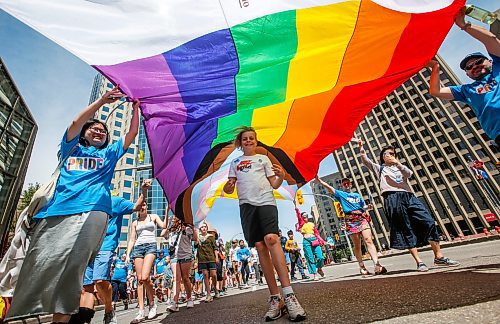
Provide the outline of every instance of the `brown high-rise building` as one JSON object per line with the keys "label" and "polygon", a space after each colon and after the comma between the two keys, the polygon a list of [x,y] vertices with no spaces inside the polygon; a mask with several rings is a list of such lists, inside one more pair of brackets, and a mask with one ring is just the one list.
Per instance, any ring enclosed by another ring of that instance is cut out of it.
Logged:
{"label": "brown high-rise building", "polygon": [[23,185],[37,130],[37,126],[33,117],[13,81],[3,62],[0,57],[0,230],[1,246],[0,253],[2,253],[7,242],[9,229],[15,215]]}
{"label": "brown high-rise building", "polygon": [[[429,69],[423,69],[393,92],[375,107],[360,124],[354,135],[365,142],[365,149],[370,159],[378,163],[381,149],[389,144],[397,147],[397,154],[400,161],[411,169],[414,173],[409,183],[417,196],[429,209],[436,221],[440,232],[448,238],[452,236],[476,234],[489,227],[499,225],[498,220],[500,210],[499,195],[500,189],[499,185],[500,175],[494,163],[499,160],[499,149],[489,144],[490,140],[483,131],[472,109],[463,103],[438,99],[431,96],[428,91]],[[376,175],[363,166],[359,158],[358,143],[350,142],[333,153],[341,177],[350,176],[354,181],[354,190],[360,193],[367,200],[372,195],[375,208],[372,217],[378,245],[389,242],[390,226],[384,212]],[[441,67],[441,81],[444,87],[459,84],[458,79],[444,62],[438,57]],[[479,181],[470,168],[473,160],[481,160],[489,179]],[[316,202],[323,203],[316,196]]]}

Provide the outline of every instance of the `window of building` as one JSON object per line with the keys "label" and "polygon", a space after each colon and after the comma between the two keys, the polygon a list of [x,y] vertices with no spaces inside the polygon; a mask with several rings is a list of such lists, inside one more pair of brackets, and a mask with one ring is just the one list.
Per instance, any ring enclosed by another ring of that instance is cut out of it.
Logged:
{"label": "window of building", "polygon": [[465,144],[462,142],[459,142],[455,143],[455,144],[459,151],[460,150],[465,150],[466,148]]}
{"label": "window of building", "polygon": [[445,219],[447,218],[445,209],[443,205],[438,197],[436,193],[430,193],[429,195],[433,204],[435,208],[434,212],[440,217],[440,218]]}
{"label": "window of building", "polygon": [[411,110],[413,111],[410,111],[410,116],[414,119],[418,118],[418,114],[415,110]]}
{"label": "window of building", "polygon": [[479,206],[482,209],[488,209],[488,205],[487,205],[485,197],[483,196],[481,192],[475,184],[471,182],[470,182],[466,184],[466,186],[467,188],[472,195],[475,201]]}
{"label": "window of building", "polygon": [[105,121],[107,117],[106,116],[105,114],[101,114],[100,116],[100,120]]}
{"label": "window of building", "polygon": [[460,158],[455,157],[451,159],[451,161],[453,165],[453,166],[457,166],[461,165],[461,163],[459,159]]}
{"label": "window of building", "polygon": [[467,135],[471,133],[471,129],[467,126],[465,126],[461,128],[462,131],[464,135]]}
{"label": "window of building", "polygon": [[450,146],[446,146],[444,149],[445,153],[450,154],[452,154],[454,151],[453,150]]}
{"label": "window of building", "polygon": [[426,150],[425,149],[423,145],[421,144],[417,144],[416,147],[418,152],[422,152]]}
{"label": "window of building", "polygon": [[417,120],[416,122],[415,120],[415,125],[418,127],[423,127],[424,125],[422,121],[421,120]]}
{"label": "window of building", "polygon": [[422,136],[427,137],[425,136],[430,136],[430,134],[428,130],[425,129],[421,131]]}
{"label": "window of building", "polygon": [[425,175],[425,171],[421,169],[417,170],[417,173],[419,177],[424,177]]}
{"label": "window of building", "polygon": [[452,173],[448,173],[447,175],[446,173],[446,178],[447,178],[449,182],[457,181],[457,180],[454,174]]}
{"label": "window of building", "polygon": [[127,200],[130,200],[131,198],[131,194],[126,192],[124,193],[123,194],[123,198]]}
{"label": "window of building", "polygon": [[133,174],[133,170],[125,170],[125,175],[128,176],[132,176]]}
{"label": "window of building", "polygon": [[456,123],[459,124],[464,122],[462,118],[458,115],[457,116],[453,118]]}
{"label": "window of building", "polygon": [[120,135],[120,131],[116,130],[114,130],[113,133],[114,136],[119,137]]}
{"label": "window of building", "polygon": [[460,186],[454,186],[453,189],[458,198],[458,199],[463,207],[464,207],[467,213],[470,213],[474,211],[473,206],[471,203],[471,202],[466,196],[464,192]]}
{"label": "window of building", "polygon": [[134,159],[132,158],[126,158],[126,164],[129,165],[133,165],[134,161]]}
{"label": "window of building", "polygon": [[135,150],[133,147],[129,147],[127,150],[127,153],[132,154],[134,154]]}
{"label": "window of building", "polygon": [[469,108],[465,110],[465,114],[467,118],[472,119],[476,117],[476,116],[473,110]]}
{"label": "window of building", "polygon": [[103,106],[102,109],[102,111],[106,112],[110,112],[108,111],[110,110],[108,106]]}
{"label": "window of building", "polygon": [[413,135],[410,135],[411,140],[414,141],[416,141],[420,138],[415,134],[411,134]]}
{"label": "window of building", "polygon": [[122,126],[122,122],[118,121],[115,121],[114,126],[117,127],[121,127]]}
{"label": "window of building", "polygon": [[433,156],[437,159],[440,158],[444,157],[443,156],[440,151],[436,151],[432,152]]}
{"label": "window of building", "polygon": [[438,172],[437,168],[433,165],[432,165],[428,167],[429,172],[432,173],[436,173]]}
{"label": "window of building", "polygon": [[120,236],[120,241],[127,241],[127,233],[121,233]]}
{"label": "window of building", "polygon": [[123,119],[123,113],[119,112],[116,112],[116,117],[121,119],[122,117]]}
{"label": "window of building", "polygon": [[132,186],[132,181],[128,180],[124,180],[124,187],[129,188],[133,187]]}
{"label": "window of building", "polygon": [[442,178],[440,177],[436,177],[435,180],[436,185],[440,185],[444,184],[444,182]]}

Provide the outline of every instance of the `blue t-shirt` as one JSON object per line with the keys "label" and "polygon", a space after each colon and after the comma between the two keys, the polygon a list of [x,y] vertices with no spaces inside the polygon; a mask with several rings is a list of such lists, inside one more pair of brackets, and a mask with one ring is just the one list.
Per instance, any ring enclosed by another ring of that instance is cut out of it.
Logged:
{"label": "blue t-shirt", "polygon": [[236,253],[239,261],[244,261],[248,260],[248,259],[251,255],[251,254],[248,248],[244,247],[246,248],[239,248]]}
{"label": "blue t-shirt", "polygon": [[160,258],[162,259],[157,259],[155,263],[156,268],[156,272],[158,275],[164,273],[164,269],[166,265],[166,262],[164,258]]}
{"label": "blue t-shirt", "polygon": [[92,146],[86,147],[78,144],[79,135],[67,143],[67,133],[66,131],[60,145],[61,158],[66,157],[72,148],[76,145],[76,147],[66,160],[61,168],[60,175],[55,190],[54,195],[50,202],[36,214],[34,218],[41,219],[52,216],[61,216],[72,215],[92,211],[102,211],[110,215],[112,214],[111,205],[110,183],[113,176],[115,167],[118,160],[122,157],[125,152],[123,146],[123,140],[121,139],[103,149],[98,149]]}
{"label": "blue t-shirt", "polygon": [[132,268],[132,264],[130,263],[128,267],[124,264],[126,263],[120,259],[116,259],[114,263],[114,272],[112,277],[112,281],[113,280],[121,282],[126,282],[127,278],[128,271],[133,269]]}
{"label": "blue t-shirt", "polygon": [[481,126],[489,137],[494,140],[500,133],[500,88],[498,84],[500,83],[500,57],[490,54],[492,58],[492,72],[481,79],[470,84],[467,84],[455,86],[449,86],[455,99],[469,104],[475,113]]}
{"label": "blue t-shirt", "polygon": [[364,208],[365,204],[361,196],[357,193],[350,192],[346,192],[336,189],[335,192],[334,196],[340,203],[345,214],[357,210],[364,211]]}
{"label": "blue t-shirt", "polygon": [[130,201],[120,197],[111,197],[112,207],[112,212],[111,216],[108,221],[106,235],[100,250],[103,251],[114,251],[117,247],[119,243],[119,239],[123,220],[123,216],[129,214],[133,213],[135,205],[134,203]]}

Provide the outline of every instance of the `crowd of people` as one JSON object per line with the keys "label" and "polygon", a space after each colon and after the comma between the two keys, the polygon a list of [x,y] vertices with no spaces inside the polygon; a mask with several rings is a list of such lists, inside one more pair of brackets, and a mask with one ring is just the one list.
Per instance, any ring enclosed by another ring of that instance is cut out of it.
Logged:
{"label": "crowd of people", "polygon": [[[53,314],[53,323],[90,323],[95,314],[96,296],[105,306],[104,323],[117,323],[114,305],[121,299],[126,308],[131,300],[138,300],[138,313],[132,324],[157,317],[157,302],[166,302],[168,311],[177,312],[181,303],[186,303],[186,308],[192,308],[196,299],[209,303],[227,293],[228,288],[246,289],[253,285],[267,285],[269,292],[269,308],[263,318],[268,322],[287,314],[291,321],[305,320],[306,314],[290,283],[297,280],[296,269],[303,279],[319,280],[325,275],[323,270],[325,257],[322,247],[327,246],[307,212],[296,211],[297,222],[296,231],[302,234],[302,245],[294,237],[294,232],[289,230],[284,237],[278,227],[278,210],[273,192],[280,187],[286,175],[282,167],[267,156],[257,153],[257,132],[250,127],[240,128],[233,144],[243,153],[231,162],[228,179],[223,189],[228,195],[237,190],[244,240],[232,240],[228,249],[214,228],[204,221],[198,228],[174,216],[169,220],[147,212],[146,196],[152,181],[143,181],[141,195],[135,203],[111,196],[110,185],[115,167],[138,133],[140,101],[135,100],[129,130],[123,138],[111,144],[107,124],[92,118],[102,105],[112,103],[124,96],[117,86],[79,113],[65,132],[60,143],[61,167],[53,198],[35,215],[29,245],[7,317],[9,321],[47,313]],[[409,249],[419,271],[427,271],[428,267],[419,256],[418,247],[430,244],[434,253],[434,264],[438,266],[458,266],[458,262],[443,256],[434,219],[407,183],[413,172],[398,160],[396,148],[389,146],[382,149],[379,163],[372,161],[365,152],[363,142],[359,140],[360,160],[378,179],[385,210],[390,223],[390,248]],[[471,105],[488,136],[499,144],[499,83],[500,42],[493,34],[464,20],[464,13],[459,12],[455,21],[457,26],[484,44],[492,59],[481,53],[474,53],[465,57],[460,66],[474,80],[472,84],[446,88],[440,87],[438,63],[431,61],[430,93],[440,98],[465,101]],[[361,237],[373,262],[373,273],[378,275],[389,271],[380,263],[372,240],[369,213],[372,206],[366,205],[360,195],[351,191],[352,183],[348,178],[342,180],[342,189],[335,189],[317,177],[316,181],[323,185],[341,204],[346,216],[342,221],[354,244],[354,253],[362,275],[370,274],[361,257]],[[115,258],[123,216],[134,212],[138,215],[132,224],[126,253]],[[157,251],[157,228],[168,243],[166,251]]]}

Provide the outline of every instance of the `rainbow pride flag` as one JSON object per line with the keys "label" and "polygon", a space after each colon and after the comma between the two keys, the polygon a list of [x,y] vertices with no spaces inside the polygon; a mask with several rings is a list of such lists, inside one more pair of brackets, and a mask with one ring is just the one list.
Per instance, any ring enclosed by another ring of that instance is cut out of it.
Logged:
{"label": "rainbow pride flag", "polygon": [[235,128],[242,125],[253,126],[257,131],[261,151],[286,168],[288,174],[282,197],[293,196],[294,190],[314,177],[323,158],[350,140],[359,123],[383,98],[422,68],[434,56],[453,23],[453,17],[464,4],[464,0],[223,0],[209,0],[79,1],[52,0],[48,1],[2,0],[0,7],[69,50],[96,68],[132,98],[139,98],[153,161],[155,177],[159,180],[169,200],[175,202],[175,213],[189,221],[199,221],[206,217],[214,198],[222,196],[220,189],[227,176],[227,166],[230,160],[238,155],[231,143]]}

